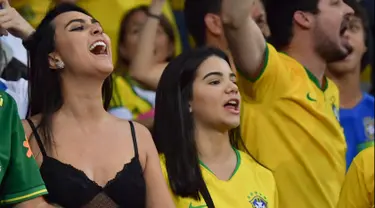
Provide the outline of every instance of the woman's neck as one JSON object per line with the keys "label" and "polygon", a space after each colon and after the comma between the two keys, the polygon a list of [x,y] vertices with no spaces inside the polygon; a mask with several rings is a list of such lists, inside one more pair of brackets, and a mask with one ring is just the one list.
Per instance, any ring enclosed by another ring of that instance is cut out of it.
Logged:
{"label": "woman's neck", "polygon": [[215,161],[223,161],[229,157],[233,153],[233,149],[230,143],[229,134],[228,132],[221,132],[214,130],[201,129],[197,128],[196,130],[195,137],[198,153],[199,159],[205,163],[215,163]]}
{"label": "woman's neck", "polygon": [[90,121],[97,122],[107,114],[103,106],[102,91],[102,86],[103,82],[101,81],[89,79],[65,79],[67,80],[62,82],[63,105],[59,112],[73,118],[79,122],[83,121],[85,122]]}

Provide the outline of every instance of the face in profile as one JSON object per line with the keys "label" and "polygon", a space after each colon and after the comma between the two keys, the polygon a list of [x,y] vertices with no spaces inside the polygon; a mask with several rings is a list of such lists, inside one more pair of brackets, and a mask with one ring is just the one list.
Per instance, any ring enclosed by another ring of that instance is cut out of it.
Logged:
{"label": "face in profile", "polygon": [[[119,46],[120,48],[121,56],[127,60],[132,60],[136,54],[137,46],[140,40],[141,31],[143,27],[147,20],[147,16],[145,12],[141,10],[138,10],[130,16],[129,20],[125,26],[126,34],[124,34],[123,41]],[[173,52],[173,43],[169,38],[163,27],[159,24],[157,31],[157,35],[155,41],[154,59],[157,63],[161,63],[166,62],[167,58],[171,56]]]}
{"label": "face in profile", "polygon": [[353,49],[349,55],[344,59],[340,61],[331,63],[328,67],[332,74],[344,74],[350,72],[354,70],[360,70],[361,62],[362,58],[365,53],[367,49],[365,45],[365,31],[361,19],[356,16],[351,15],[348,29],[345,33],[344,36],[352,47]]}
{"label": "face in profile", "polygon": [[56,63],[59,59],[64,63],[66,70],[62,73],[71,73],[76,76],[82,74],[94,76],[107,76],[113,71],[112,57],[109,37],[104,33],[102,28],[98,21],[87,15],[76,11],[61,13],[53,21],[55,28],[55,52],[50,54],[50,64],[52,68],[56,68]]}
{"label": "face in profile", "polygon": [[268,38],[270,35],[270,31],[269,27],[267,23],[266,15],[265,11],[264,6],[261,0],[255,0],[252,8],[251,15],[254,20],[262,32],[265,38]]}
{"label": "face in profile", "polygon": [[322,58],[327,62],[331,62],[340,60],[346,57],[351,51],[352,47],[349,42],[344,35],[348,27],[348,16],[353,13],[353,10],[346,4],[341,0],[319,0],[318,7],[318,14],[315,15],[315,21],[313,30],[314,36],[315,48]]}
{"label": "face in profile", "polygon": [[195,79],[194,80],[192,88],[192,99],[190,102],[190,110],[192,113],[194,120],[196,126],[200,125],[225,131],[238,127],[240,123],[240,97],[236,83],[236,77],[229,65],[226,61],[216,56],[210,56],[201,64],[197,70]]}

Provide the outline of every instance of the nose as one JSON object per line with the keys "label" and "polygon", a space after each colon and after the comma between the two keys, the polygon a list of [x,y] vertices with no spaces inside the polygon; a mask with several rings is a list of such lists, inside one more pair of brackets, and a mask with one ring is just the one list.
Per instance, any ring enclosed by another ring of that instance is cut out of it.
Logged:
{"label": "nose", "polygon": [[103,32],[103,30],[101,26],[97,24],[93,24],[91,28],[91,34],[94,35],[102,34]]}
{"label": "nose", "polygon": [[238,94],[239,90],[238,91],[238,87],[235,83],[234,84],[231,80],[227,88],[226,89],[226,93],[231,94]]}

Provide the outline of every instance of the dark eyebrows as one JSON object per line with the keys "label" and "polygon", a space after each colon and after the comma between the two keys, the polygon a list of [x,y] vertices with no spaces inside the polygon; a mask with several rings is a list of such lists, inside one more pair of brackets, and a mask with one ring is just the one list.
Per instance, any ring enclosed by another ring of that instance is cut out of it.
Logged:
{"label": "dark eyebrows", "polygon": [[224,75],[220,72],[211,72],[207,74],[203,77],[203,80],[211,76],[215,76],[214,75],[218,76],[222,76]]}
{"label": "dark eyebrows", "polygon": [[[219,72],[211,72],[207,74],[203,77],[203,80],[207,78],[208,77],[216,75],[217,76],[223,76],[223,73]],[[230,73],[229,76],[231,78],[236,78],[236,75],[234,73]]]}
{"label": "dark eyebrows", "polygon": [[[78,19],[73,19],[68,22],[65,26],[66,29],[70,24],[71,24],[75,22],[82,23],[82,24],[87,22],[83,19],[77,18]],[[97,20],[93,18],[91,19],[91,23],[95,24],[93,23],[99,23],[98,20]]]}

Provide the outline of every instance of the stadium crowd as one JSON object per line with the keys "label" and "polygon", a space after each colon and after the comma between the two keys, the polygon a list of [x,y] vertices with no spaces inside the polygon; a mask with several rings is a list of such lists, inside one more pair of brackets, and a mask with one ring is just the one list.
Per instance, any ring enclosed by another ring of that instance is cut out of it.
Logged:
{"label": "stadium crowd", "polygon": [[19,0],[0,0],[0,207],[35,208],[59,207],[70,208],[113,208],[117,207],[186,208],[374,208],[374,72],[374,0]]}

